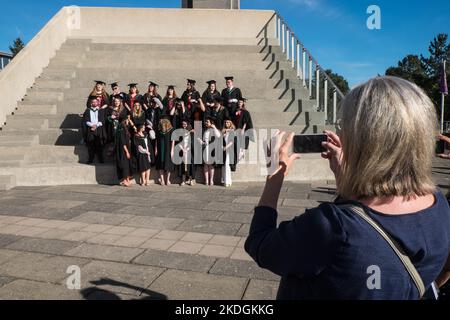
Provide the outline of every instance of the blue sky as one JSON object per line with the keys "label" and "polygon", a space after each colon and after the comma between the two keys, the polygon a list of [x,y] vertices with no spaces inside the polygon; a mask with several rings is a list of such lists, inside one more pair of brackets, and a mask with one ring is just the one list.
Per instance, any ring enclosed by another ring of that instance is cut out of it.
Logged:
{"label": "blue sky", "polygon": [[[398,60],[410,53],[427,53],[429,42],[437,33],[450,33],[450,1],[446,0],[369,0],[241,0],[241,8],[246,9],[275,9],[281,14],[313,55],[324,68],[330,68],[346,77],[352,86],[378,74],[384,74],[386,68],[396,64]],[[61,7],[67,5],[134,7],[180,7],[181,0],[57,0],[48,1],[22,0],[20,1],[6,1],[2,3],[2,15],[0,21],[0,51],[6,51],[13,40],[20,35],[27,43]],[[371,3],[381,7],[382,30],[369,30],[366,26],[367,15],[366,10]]]}

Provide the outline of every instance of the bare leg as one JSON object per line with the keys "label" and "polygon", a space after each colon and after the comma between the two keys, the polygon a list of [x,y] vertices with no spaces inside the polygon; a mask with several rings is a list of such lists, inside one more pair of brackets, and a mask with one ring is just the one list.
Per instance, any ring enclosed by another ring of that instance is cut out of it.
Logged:
{"label": "bare leg", "polygon": [[166,185],[171,185],[170,179],[171,173],[169,170],[167,173],[167,176]]}
{"label": "bare leg", "polygon": [[214,183],[214,175],[215,171],[214,166],[211,165],[210,168],[210,185],[212,185],[213,187]]}
{"label": "bare leg", "polygon": [[160,185],[164,185],[164,171],[162,170],[160,170],[159,175],[160,173],[159,182]]}
{"label": "bare leg", "polygon": [[208,168],[209,166],[208,165],[204,165],[204,170],[205,184],[208,185],[209,185],[209,168]]}

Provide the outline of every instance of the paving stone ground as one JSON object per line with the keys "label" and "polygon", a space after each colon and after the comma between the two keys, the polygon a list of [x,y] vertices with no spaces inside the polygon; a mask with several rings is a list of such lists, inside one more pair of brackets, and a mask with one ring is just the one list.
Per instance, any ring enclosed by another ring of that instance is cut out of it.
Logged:
{"label": "paving stone ground", "polygon": [[[198,186],[193,187],[157,186],[124,188],[100,185],[90,186],[22,187],[0,193],[0,299],[221,299],[275,299],[280,277],[258,267],[243,249],[254,207],[257,203],[263,187],[262,183],[240,183],[230,188]],[[335,196],[334,181],[307,183],[285,182],[279,204],[279,221],[289,220],[324,201],[332,201]],[[445,193],[450,187],[450,161],[436,159],[433,171],[434,181]],[[71,276],[67,271],[70,266],[78,266],[81,273],[80,289],[68,289],[67,283]]]}

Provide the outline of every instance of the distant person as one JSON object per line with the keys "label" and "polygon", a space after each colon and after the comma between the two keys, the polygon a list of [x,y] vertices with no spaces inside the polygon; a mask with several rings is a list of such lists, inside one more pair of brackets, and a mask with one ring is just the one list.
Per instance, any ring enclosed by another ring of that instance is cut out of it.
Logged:
{"label": "distant person", "polygon": [[112,92],[109,97],[109,106],[112,106],[114,102],[114,99],[118,98],[123,101],[125,100],[127,95],[126,93],[121,91],[119,86],[118,83],[119,82],[115,82],[110,84],[112,91]]}
{"label": "distant person", "polygon": [[116,134],[116,131],[120,123],[119,119],[120,119],[121,115],[124,119],[128,114],[123,104],[122,100],[118,97],[113,99],[113,104],[106,109],[105,118],[106,126],[105,124],[106,138],[106,143],[111,145],[108,150],[108,154],[110,157],[113,153]]}
{"label": "distant person", "polygon": [[86,109],[83,115],[82,126],[83,133],[83,137],[88,149],[88,164],[92,164],[96,154],[100,163],[104,163],[103,154],[103,149],[105,141],[106,140],[104,127],[105,119],[105,110],[101,109],[99,103],[98,99],[92,98],[90,101],[90,107]]}
{"label": "distant person", "polygon": [[[443,141],[447,144],[450,144],[450,138],[444,135],[440,134],[439,133],[438,139],[439,137],[439,140]],[[445,153],[443,154],[438,154],[437,156],[441,158],[448,159],[450,159],[450,153],[446,154]]]}
{"label": "distant person", "polygon": [[195,176],[194,155],[194,132],[191,127],[189,119],[183,119],[181,123],[181,127],[184,131],[183,135],[177,143],[177,145],[181,151],[180,155],[182,159],[181,164],[177,166],[178,172],[178,176],[181,180],[180,186],[183,186],[187,184],[193,186],[195,185]]}
{"label": "distant person", "polygon": [[238,107],[232,116],[236,129],[241,129],[241,133],[243,134],[247,133],[240,142],[239,159],[243,158],[245,154],[245,150],[249,149],[249,142],[255,140],[254,135],[253,129],[253,124],[250,112],[245,108],[247,99],[241,97],[238,102]]}
{"label": "distant person", "polygon": [[171,172],[175,169],[174,164],[172,160],[174,153],[174,149],[175,141],[172,141],[171,137],[173,131],[173,127],[170,120],[166,115],[160,121],[158,129],[157,137],[156,150],[156,168],[159,172],[159,177],[158,181],[160,185],[171,185],[170,176],[171,178]]}
{"label": "distant person", "polygon": [[141,124],[137,126],[138,131],[134,138],[134,143],[133,143],[135,150],[134,150],[137,163],[137,171],[140,175],[140,186],[148,186],[150,178],[151,168],[155,161],[155,157],[153,147],[149,139],[145,129],[145,124]]}
{"label": "distant person", "polygon": [[142,105],[146,115],[147,125],[147,131],[156,128],[159,122],[158,121],[159,116],[163,107],[162,101],[163,101],[162,97],[158,94],[157,90],[159,85],[152,81],[150,81],[147,93],[143,95],[142,101]]}
{"label": "distant person", "polygon": [[[255,212],[244,248],[260,266],[281,276],[277,299],[371,299],[416,300],[439,277],[441,283],[447,281],[440,274],[448,279],[450,267],[450,210],[446,199],[433,182],[431,169],[435,146],[435,131],[438,124],[434,104],[418,86],[400,78],[390,77],[377,77],[355,88],[347,95],[342,103],[343,113],[340,136],[326,130],[328,140],[322,144],[326,150],[321,156],[329,160],[330,166],[335,175],[339,201],[332,203],[323,203],[291,221],[281,222],[277,228],[277,201],[284,181],[299,154],[288,155],[294,135],[290,135],[279,150],[279,167],[267,179],[265,189]],[[408,258],[400,258],[393,248],[405,253]],[[387,234],[385,239],[380,230]],[[282,132],[277,138],[284,138]],[[389,238],[396,240],[389,244]]]}
{"label": "distant person", "polygon": [[[209,108],[205,110],[205,119],[209,118],[214,120],[214,123],[217,124],[217,129],[222,130],[224,119],[230,117],[230,114],[227,108],[226,108],[222,105],[223,101],[222,97],[216,97],[214,100],[214,106]],[[206,119],[205,121],[205,129],[206,127]]]}
{"label": "distant person", "polygon": [[205,105],[206,109],[211,108],[213,108],[215,103],[214,102],[216,98],[221,97],[221,93],[217,90],[217,84],[215,80],[211,80],[207,82],[208,86],[208,88],[204,91],[202,95],[202,99]]}
{"label": "distant person", "polygon": [[223,89],[222,94],[223,104],[230,114],[232,114],[236,111],[239,99],[243,98],[242,97],[241,89],[234,87],[234,77],[230,76],[229,77],[225,77],[226,83],[226,87],[227,88]]}
{"label": "distant person", "polygon": [[160,114],[160,118],[165,117],[169,119],[172,123],[173,117],[171,114],[172,112],[172,115],[175,108],[175,102],[176,102],[178,98],[177,94],[175,90],[176,86],[174,85],[168,85],[167,89],[166,94],[162,102],[163,104],[163,108]]}
{"label": "distant person", "polygon": [[196,84],[196,80],[191,79],[187,79],[186,89],[183,93],[181,99],[183,100],[185,109],[186,117],[190,120],[190,124],[193,128],[195,121],[202,121],[203,119],[204,106],[203,105],[200,94],[195,88]]}
{"label": "distant person", "polygon": [[236,171],[236,136],[235,127],[231,119],[232,118],[225,118],[222,132],[224,149],[223,150],[224,155],[223,160],[221,180],[223,187],[232,187],[232,171]]}
{"label": "distant person", "polygon": [[110,98],[105,89],[106,84],[104,81],[98,80],[93,81],[96,83],[88,98],[88,100],[86,106],[88,109],[90,106],[90,101],[94,98],[98,100],[100,110],[101,109],[106,109],[108,106],[110,102]]}
{"label": "distant person", "polygon": [[131,138],[129,130],[129,117],[120,117],[120,123],[116,131],[115,148],[116,153],[115,156],[117,175],[121,186],[129,187],[131,183],[131,179],[133,175],[132,170],[132,166],[131,162],[132,156],[131,142]]}
{"label": "distant person", "polygon": [[124,103],[129,112],[132,113],[135,102],[137,102],[141,103],[142,97],[139,93],[139,91],[137,85],[139,84],[135,83],[131,83],[127,86],[129,86],[129,93],[126,97]]}
{"label": "distant person", "polygon": [[215,119],[211,118],[207,118],[205,122],[205,131],[203,137],[203,139],[197,138],[202,146],[203,148],[203,169],[206,186],[213,186],[214,184],[215,167],[218,163],[216,157],[217,156],[214,148],[214,144],[216,140],[221,138],[221,133],[218,129],[215,124]]}

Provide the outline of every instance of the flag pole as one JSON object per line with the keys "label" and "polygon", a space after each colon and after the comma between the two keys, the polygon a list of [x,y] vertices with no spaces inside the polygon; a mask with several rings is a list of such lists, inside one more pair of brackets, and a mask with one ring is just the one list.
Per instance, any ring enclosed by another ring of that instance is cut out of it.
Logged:
{"label": "flag pole", "polygon": [[[445,100],[445,96],[444,92],[441,92],[441,133],[444,133],[444,115],[445,109],[444,111]],[[446,76],[445,71],[446,73],[446,60],[443,60],[443,68],[444,76]]]}

